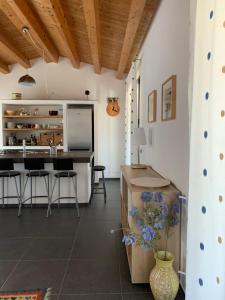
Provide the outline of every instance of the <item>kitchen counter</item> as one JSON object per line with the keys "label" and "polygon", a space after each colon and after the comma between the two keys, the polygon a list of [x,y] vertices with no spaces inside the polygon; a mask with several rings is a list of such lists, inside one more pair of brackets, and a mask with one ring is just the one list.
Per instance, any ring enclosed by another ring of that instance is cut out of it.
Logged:
{"label": "kitchen counter", "polygon": [[[58,158],[63,159],[69,158],[73,159],[73,170],[77,172],[77,177],[78,187],[77,185],[78,201],[80,203],[89,203],[91,192],[91,164],[94,154],[93,152],[85,151],[63,152],[61,151],[56,155],[50,155],[48,151],[35,151],[28,150],[25,156],[23,153],[15,150],[14,152],[8,152],[4,154],[0,154],[0,164],[2,159],[7,158],[13,159],[14,163],[14,169],[20,171],[22,175],[22,186],[24,186],[25,179],[25,175],[28,171],[24,169],[24,158],[43,158],[45,162],[45,170],[50,171],[50,190],[52,189],[52,185],[54,177],[54,173],[52,161],[54,158]],[[61,193],[62,197],[73,197],[74,193],[73,186],[71,185],[71,181],[65,178],[62,178]],[[13,180],[8,180],[6,185],[5,190],[7,190],[7,194],[16,195],[15,184]],[[43,178],[36,178],[34,189],[36,191],[42,190],[43,186]],[[39,204],[44,203],[46,204],[46,198],[37,198],[33,199],[33,203]],[[25,198],[29,198],[30,186],[30,182],[28,182],[24,197]],[[67,198],[60,201],[63,203],[72,203],[75,201]],[[6,204],[13,204],[17,203],[17,199],[9,199]],[[58,196],[58,191],[56,187],[53,194],[53,199],[56,199]]]}
{"label": "kitchen counter", "polygon": [[4,158],[8,158],[12,159],[16,163],[23,163],[23,160],[25,157],[30,158],[43,158],[45,161],[45,163],[51,163],[54,158],[60,158],[64,159],[68,158],[72,158],[74,163],[89,163],[91,162],[94,155],[94,153],[89,151],[78,151],[68,152],[58,151],[57,155],[51,155],[50,156],[49,151],[32,151],[28,150],[25,156],[22,152],[18,151],[12,152],[8,152],[4,154],[0,154],[0,159]]}

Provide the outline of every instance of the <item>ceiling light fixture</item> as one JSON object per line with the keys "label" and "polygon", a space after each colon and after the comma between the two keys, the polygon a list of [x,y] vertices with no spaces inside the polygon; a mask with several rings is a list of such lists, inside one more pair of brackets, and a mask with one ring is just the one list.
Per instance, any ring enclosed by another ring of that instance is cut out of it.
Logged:
{"label": "ceiling light fixture", "polygon": [[[18,83],[19,85],[26,86],[34,86],[36,83],[35,79],[28,74],[28,70],[27,73],[27,74],[19,78]],[[23,26],[22,31],[24,34],[29,34],[29,38],[30,36],[29,29],[28,27],[24,27]]]}

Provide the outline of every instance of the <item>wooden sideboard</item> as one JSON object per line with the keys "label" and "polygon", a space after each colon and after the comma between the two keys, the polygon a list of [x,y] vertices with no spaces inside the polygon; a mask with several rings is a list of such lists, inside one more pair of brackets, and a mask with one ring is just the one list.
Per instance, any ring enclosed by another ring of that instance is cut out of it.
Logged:
{"label": "wooden sideboard", "polygon": [[[133,169],[129,166],[121,166],[121,221],[123,228],[136,228],[135,220],[129,216],[129,211],[133,205],[134,206],[140,209],[143,209],[143,203],[141,199],[141,193],[145,191],[158,191],[163,192],[164,198],[167,203],[175,199],[177,192],[179,192],[171,183],[168,187],[158,188],[143,188],[132,185],[129,181],[133,178],[142,177],[162,177],[155,171],[149,167],[146,169]],[[125,247],[126,248],[132,283],[149,283],[149,275],[151,270],[155,264],[154,256],[152,251],[148,251],[144,250],[139,246],[134,245],[130,245]],[[174,234],[169,238],[168,245],[168,250],[172,252],[175,256],[175,260],[174,265],[176,271],[178,271],[180,263],[180,224],[174,228]],[[165,236],[162,237],[158,244],[163,251],[165,248]]]}

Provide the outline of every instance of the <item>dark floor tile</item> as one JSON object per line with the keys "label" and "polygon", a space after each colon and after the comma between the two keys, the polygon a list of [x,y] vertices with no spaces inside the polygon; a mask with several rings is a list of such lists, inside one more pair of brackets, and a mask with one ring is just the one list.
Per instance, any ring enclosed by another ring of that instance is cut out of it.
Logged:
{"label": "dark floor tile", "polygon": [[[119,251],[116,244],[116,240],[114,235],[110,234],[110,230],[116,225],[112,222],[98,222],[89,220],[88,222],[81,222],[78,235],[76,240],[72,257],[77,258],[90,258],[101,259],[104,257],[110,257],[111,261],[112,259],[117,260],[114,262],[118,262]],[[91,246],[91,252],[90,249],[90,244]]]}
{"label": "dark floor tile", "polygon": [[122,300],[122,296],[119,294],[87,294],[85,295],[61,295],[59,299],[60,300]]}
{"label": "dark floor tile", "polygon": [[2,290],[8,290],[27,289],[48,287],[52,288],[52,292],[56,294],[59,290],[59,287],[62,280],[63,275],[65,271],[66,261],[23,261],[19,263],[19,264],[4,286],[3,286]]}
{"label": "dark floor tile", "polygon": [[[135,293],[129,294],[131,293],[123,294],[122,293],[123,299],[124,300],[153,300],[155,299],[151,292],[147,292],[149,293]],[[184,300],[185,298],[183,293],[180,289],[177,296],[175,299],[176,300]]]}
{"label": "dark floor tile", "polygon": [[0,264],[0,288],[5,281],[16,265],[17,263],[17,261],[1,261]]}
{"label": "dark floor tile", "polygon": [[0,237],[3,238],[17,238],[34,237],[37,235],[40,230],[40,224],[38,223],[26,223],[19,221],[16,218],[18,217],[15,217],[15,220],[11,220],[11,222],[7,222],[3,224],[2,223],[0,220],[0,226],[1,230],[0,231]]}
{"label": "dark floor tile", "polygon": [[69,257],[73,242],[73,238],[38,238],[34,240],[33,240],[31,244],[23,258],[25,260],[47,259],[65,259],[69,258]]}
{"label": "dark floor tile", "polygon": [[[89,219],[101,221],[119,221],[120,219],[120,212],[118,207],[108,207],[106,203],[106,205],[98,205],[100,206],[93,205],[92,207],[92,202],[87,209],[86,207],[86,209],[82,218],[87,220]],[[95,198],[93,198],[93,201],[95,201]]]}
{"label": "dark floor tile", "polygon": [[120,269],[121,281],[121,285],[122,293],[150,293],[150,289],[149,284],[132,284],[131,281],[130,273],[128,264],[126,256],[120,260]]}
{"label": "dark floor tile", "polygon": [[40,229],[38,235],[36,236],[41,237],[51,237],[49,238],[58,237],[73,237],[77,231],[79,222],[79,219],[77,218],[73,218],[75,219],[65,221],[67,220],[62,221],[58,220],[58,222],[49,222],[43,223],[40,225]]}
{"label": "dark floor tile", "polygon": [[123,300],[154,300],[154,299],[153,295],[149,292],[150,293],[136,294],[122,294]]}
{"label": "dark floor tile", "polygon": [[20,259],[30,245],[31,241],[31,239],[29,238],[25,238],[17,239],[11,238],[13,239],[0,239],[0,260],[9,260]]}
{"label": "dark floor tile", "polygon": [[[110,258],[105,256],[106,257],[102,257],[102,260],[86,260],[76,259],[71,261],[64,283],[62,293],[65,294],[73,294],[96,293],[121,293],[120,284],[119,271],[118,264],[110,261]],[[91,250],[91,244],[90,246],[90,252]]]}

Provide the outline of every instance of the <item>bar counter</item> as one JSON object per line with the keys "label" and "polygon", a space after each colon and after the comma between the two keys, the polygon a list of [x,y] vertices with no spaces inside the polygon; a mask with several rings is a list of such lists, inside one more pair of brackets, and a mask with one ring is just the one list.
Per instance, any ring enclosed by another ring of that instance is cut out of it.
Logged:
{"label": "bar counter", "polygon": [[51,163],[54,158],[60,158],[64,159],[68,158],[72,158],[74,163],[89,163],[91,162],[94,155],[94,153],[93,152],[85,151],[78,151],[68,152],[58,151],[57,155],[50,155],[49,151],[37,151],[27,150],[26,154],[24,156],[23,152],[18,151],[8,152],[4,154],[0,154],[0,159],[4,158],[8,158],[13,159],[14,163],[23,163],[23,160],[25,157],[30,158],[43,158],[46,164],[47,163]]}
{"label": "bar counter", "polygon": [[[78,195],[78,203],[89,203],[91,192],[91,163],[94,156],[94,152],[84,151],[80,151],[68,152],[58,151],[57,155],[50,155],[49,150],[27,150],[26,155],[22,152],[14,150],[13,152],[8,152],[4,154],[0,154],[0,165],[1,163],[1,159],[8,158],[13,159],[14,163],[14,169],[20,171],[22,175],[22,186],[24,186],[24,180],[26,176],[27,170],[24,169],[24,158],[43,158],[45,162],[45,170],[50,171],[50,191],[52,187],[52,182],[54,177],[54,173],[53,166],[52,162],[54,158],[58,158],[63,159],[69,158],[73,159],[73,170],[77,172],[78,189],[77,187]],[[74,195],[74,191],[70,181],[65,179],[61,179],[62,183],[61,188],[61,194],[66,197],[70,197]],[[8,194],[15,195],[16,193],[14,180],[8,180],[6,189]],[[37,193],[43,189],[43,178],[37,178],[34,189]],[[36,198],[33,203],[46,203],[46,199]],[[30,188],[28,183],[24,197],[26,198],[30,196],[29,195]],[[56,187],[53,194],[53,199],[57,197],[58,192]],[[8,204],[12,204],[16,203],[16,199],[9,199]],[[66,199],[61,201],[64,203],[71,203],[71,199]],[[0,186],[0,196],[1,194],[1,184]]]}

